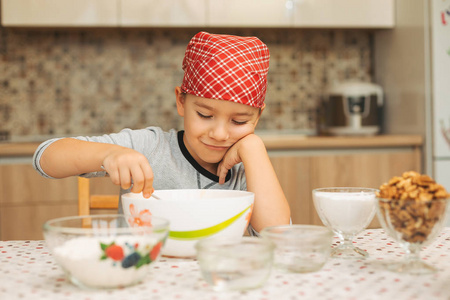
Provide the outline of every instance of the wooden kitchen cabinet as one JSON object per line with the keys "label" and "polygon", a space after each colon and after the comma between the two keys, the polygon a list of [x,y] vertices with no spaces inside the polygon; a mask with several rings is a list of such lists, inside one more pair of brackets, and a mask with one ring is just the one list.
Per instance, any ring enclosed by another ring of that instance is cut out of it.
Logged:
{"label": "wooden kitchen cabinet", "polygon": [[[323,225],[315,210],[312,197],[312,190],[321,187],[342,187],[346,186],[376,188],[394,176],[399,175],[406,171],[413,170],[421,172],[421,155],[419,149],[410,149],[400,150],[392,150],[362,151],[353,153],[308,155],[302,154],[301,151],[287,152],[270,151],[269,154],[273,165],[290,205],[293,224],[310,224]],[[370,226],[372,228],[380,227],[376,215]]]}
{"label": "wooden kitchen cabinet", "polygon": [[295,2],[293,9],[294,27],[333,28],[393,28],[395,24],[395,0],[300,0]]}
{"label": "wooden kitchen cabinet", "polygon": [[393,28],[395,24],[394,13],[394,0],[287,0],[283,1],[263,0],[230,0],[226,1],[218,0],[209,0],[208,22],[208,26],[235,27],[271,27],[318,28]]}
{"label": "wooden kitchen cabinet", "polygon": [[291,27],[293,23],[293,11],[292,9],[293,1],[253,0],[229,0],[225,1],[219,0],[209,0],[208,13],[208,26],[227,27]]}
{"label": "wooden kitchen cabinet", "polygon": [[133,26],[143,27],[146,26],[153,26],[157,27],[161,26],[168,27],[181,27],[206,26],[207,0],[128,0],[121,0],[119,9],[120,13],[120,25],[124,27]]}
{"label": "wooden kitchen cabinet", "polygon": [[393,28],[395,24],[394,14],[395,0],[247,0],[166,0],[162,1],[154,0],[1,0],[2,26],[72,27],[225,27],[317,28]]}
{"label": "wooden kitchen cabinet", "polygon": [[2,26],[9,26],[65,27],[180,27],[202,26],[206,25],[207,0],[167,0],[161,1],[153,0],[38,0],[2,0]]}
{"label": "wooden kitchen cabinet", "polygon": [[[49,219],[67,216],[73,216],[78,214],[77,185],[77,177],[73,177],[62,179],[47,179],[39,175],[30,164],[6,164],[0,166],[0,240],[18,240],[43,239],[42,226]],[[119,194],[119,187],[113,185],[109,178],[96,178],[92,188],[92,192],[97,193],[115,193]]]}
{"label": "wooden kitchen cabinet", "polygon": [[17,0],[1,0],[1,21],[3,26],[27,26],[50,27],[94,26],[105,27],[118,26],[118,0]]}
{"label": "wooden kitchen cabinet", "polygon": [[6,165],[0,165],[0,240],[29,239],[43,239],[42,230],[42,226],[45,221],[52,218],[67,216],[77,214],[77,183],[76,179],[72,178],[57,180],[52,180],[41,177],[32,167],[30,164],[10,164]]}

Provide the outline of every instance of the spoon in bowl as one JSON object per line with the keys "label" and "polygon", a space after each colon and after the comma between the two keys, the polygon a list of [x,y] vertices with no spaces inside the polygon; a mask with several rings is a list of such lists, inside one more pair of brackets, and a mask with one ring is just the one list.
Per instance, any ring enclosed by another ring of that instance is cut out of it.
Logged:
{"label": "spoon in bowl", "polygon": [[152,197],[158,200],[163,200],[158,196],[154,194],[156,193],[152,193],[151,197]]}

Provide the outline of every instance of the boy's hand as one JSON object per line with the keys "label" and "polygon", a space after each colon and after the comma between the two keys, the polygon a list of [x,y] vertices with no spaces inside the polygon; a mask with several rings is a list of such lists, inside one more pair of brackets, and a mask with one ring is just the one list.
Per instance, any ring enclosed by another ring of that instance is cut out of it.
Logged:
{"label": "boy's hand", "polygon": [[250,222],[252,226],[256,231],[261,231],[264,227],[290,223],[290,208],[277,177],[262,139],[254,134],[249,134],[236,142],[227,152],[218,167],[217,173],[219,177],[219,183],[224,183],[227,172],[234,164],[242,162],[244,164],[247,187],[247,190],[254,193],[255,197],[252,215]]}
{"label": "boy's hand", "polygon": [[252,149],[257,150],[257,144],[262,142],[260,138],[254,134],[249,134],[236,142],[233,146],[229,148],[222,160],[218,165],[217,174],[219,177],[219,184],[225,183],[225,179],[228,172],[233,166],[241,162],[242,162],[242,157],[245,153],[244,149]]}
{"label": "boy's hand", "polygon": [[142,154],[132,149],[123,147],[114,147],[105,157],[103,161],[103,165],[110,177],[112,182],[116,185],[120,185],[123,189],[127,189],[132,186],[131,192],[138,193],[142,191],[145,198],[149,198],[154,191],[153,186],[153,180],[154,176],[150,165],[146,157]]}

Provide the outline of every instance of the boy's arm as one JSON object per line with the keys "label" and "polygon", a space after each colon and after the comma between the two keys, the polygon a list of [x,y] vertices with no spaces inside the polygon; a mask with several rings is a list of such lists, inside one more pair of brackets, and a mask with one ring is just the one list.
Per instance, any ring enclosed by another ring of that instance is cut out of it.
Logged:
{"label": "boy's arm", "polygon": [[263,142],[259,137],[254,134],[250,134],[237,142],[229,151],[220,165],[218,171],[222,183],[225,176],[229,169],[236,163],[242,161],[244,165],[248,191],[255,192],[255,202],[251,222],[252,227],[258,232],[268,226],[290,224],[290,210],[289,206],[270,160]]}
{"label": "boy's arm", "polygon": [[113,183],[120,186],[124,189],[130,188],[132,178],[133,182],[132,192],[139,192],[143,191],[144,195],[149,197],[153,191],[153,173],[146,157],[140,153],[132,149],[113,144],[84,141],[71,138],[64,138],[54,142],[47,147],[40,158],[40,165],[43,171],[48,175],[55,178],[61,178],[78,175],[91,172],[102,171],[102,165],[108,173]]}

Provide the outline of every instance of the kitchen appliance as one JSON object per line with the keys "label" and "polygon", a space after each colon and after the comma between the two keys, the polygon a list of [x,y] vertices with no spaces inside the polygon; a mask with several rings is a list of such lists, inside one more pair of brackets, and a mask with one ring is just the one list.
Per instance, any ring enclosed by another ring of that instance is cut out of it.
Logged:
{"label": "kitchen appliance", "polygon": [[382,118],[383,102],[383,91],[381,86],[372,83],[355,81],[347,81],[330,85],[325,91],[321,107],[319,113],[319,132],[324,134],[333,135],[374,135],[380,132]]}

